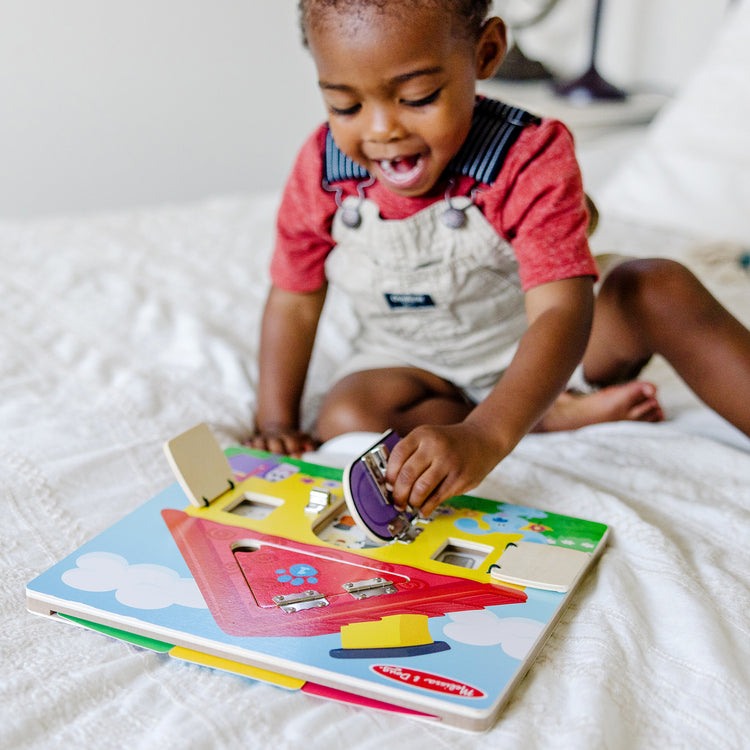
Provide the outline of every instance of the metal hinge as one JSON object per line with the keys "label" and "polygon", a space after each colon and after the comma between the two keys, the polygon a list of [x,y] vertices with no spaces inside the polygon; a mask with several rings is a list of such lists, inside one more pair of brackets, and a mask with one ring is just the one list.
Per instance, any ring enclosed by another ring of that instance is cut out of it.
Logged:
{"label": "metal hinge", "polygon": [[360,581],[356,581],[343,584],[343,589],[354,598],[359,600],[381,595],[397,593],[398,590],[392,582],[380,577]]}
{"label": "metal hinge", "polygon": [[312,608],[324,607],[330,604],[323,594],[313,590],[308,590],[300,593],[285,595],[278,595],[273,597],[272,601],[283,611],[289,613]]}

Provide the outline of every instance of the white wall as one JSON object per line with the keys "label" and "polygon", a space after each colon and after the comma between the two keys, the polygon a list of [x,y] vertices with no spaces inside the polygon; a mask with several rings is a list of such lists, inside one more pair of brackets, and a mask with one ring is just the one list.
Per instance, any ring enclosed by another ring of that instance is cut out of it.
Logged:
{"label": "white wall", "polygon": [[313,65],[299,41],[294,0],[0,0],[0,216],[24,216],[174,201],[282,185],[301,140],[324,115],[316,88]]}
{"label": "white wall", "polygon": [[[0,217],[30,216],[189,200],[211,195],[280,187],[303,138],[324,115],[316,88],[312,63],[299,43],[294,0],[0,0]],[[640,79],[676,85],[703,54],[702,36],[717,26],[727,0],[609,0],[602,44],[602,68],[621,82]],[[586,60],[592,0],[561,0],[552,18],[536,34],[536,47],[559,69],[578,74]]]}

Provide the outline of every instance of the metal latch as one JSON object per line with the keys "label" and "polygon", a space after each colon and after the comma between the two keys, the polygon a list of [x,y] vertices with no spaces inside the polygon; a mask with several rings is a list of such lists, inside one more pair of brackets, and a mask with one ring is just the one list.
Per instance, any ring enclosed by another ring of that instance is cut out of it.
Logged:
{"label": "metal latch", "polygon": [[380,595],[397,593],[397,589],[392,582],[380,577],[370,579],[351,582],[343,584],[343,589],[354,598],[360,600]]}
{"label": "metal latch", "polygon": [[317,514],[329,506],[331,499],[331,494],[329,490],[323,488],[315,487],[310,490],[308,503],[304,510],[305,513],[312,514]]}
{"label": "metal latch", "polygon": [[323,594],[313,590],[308,590],[303,592],[286,595],[278,595],[273,597],[272,601],[284,612],[289,613],[312,608],[324,607],[330,604]]}
{"label": "metal latch", "polygon": [[397,541],[404,543],[412,543],[423,530],[423,529],[413,524],[405,514],[401,513],[394,518],[392,522],[388,524],[388,530]]}
{"label": "metal latch", "polygon": [[361,459],[364,463],[375,483],[382,497],[388,504],[392,504],[392,497],[386,483],[386,471],[389,453],[387,446],[381,443],[367,452]]}
{"label": "metal latch", "polygon": [[[385,502],[392,506],[393,501],[391,492],[386,482],[386,470],[389,454],[389,450],[387,446],[381,443],[370,450],[361,459],[367,468]],[[405,511],[400,511],[387,526],[389,532],[398,542],[409,543],[413,542],[423,529],[412,525],[416,518],[416,512],[408,505]]]}

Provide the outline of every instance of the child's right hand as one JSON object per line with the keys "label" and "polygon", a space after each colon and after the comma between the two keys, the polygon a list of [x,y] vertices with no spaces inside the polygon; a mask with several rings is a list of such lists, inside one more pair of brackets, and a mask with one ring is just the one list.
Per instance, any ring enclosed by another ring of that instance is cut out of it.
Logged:
{"label": "child's right hand", "polygon": [[318,443],[308,434],[293,427],[277,427],[268,429],[258,430],[245,444],[255,449],[267,451],[276,454],[300,457],[303,453],[315,450]]}
{"label": "child's right hand", "polygon": [[387,464],[386,481],[391,487],[395,506],[402,510],[409,506],[425,517],[429,516],[440,503],[452,496],[463,494],[475,488],[508,452],[497,439],[493,439],[489,432],[466,421],[450,425],[422,425],[410,431],[391,451]]}

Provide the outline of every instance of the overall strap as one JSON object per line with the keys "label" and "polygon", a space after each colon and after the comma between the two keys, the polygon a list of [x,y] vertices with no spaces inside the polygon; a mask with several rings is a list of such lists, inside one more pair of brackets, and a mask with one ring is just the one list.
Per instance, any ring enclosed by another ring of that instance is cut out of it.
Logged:
{"label": "overall strap", "polygon": [[468,137],[457,154],[448,166],[448,170],[454,174],[472,177],[481,183],[489,185],[493,183],[499,174],[509,151],[526,126],[540,123],[540,118],[521,109],[490,99],[480,99],[475,107],[472,123]]}
{"label": "overall strap", "polygon": [[[479,98],[476,103],[469,135],[456,156],[452,159],[446,171],[450,174],[468,176],[484,184],[492,184],[499,174],[508,152],[527,125],[539,123],[541,119],[521,109],[491,99]],[[369,172],[341,152],[335,143],[329,129],[326,136],[324,174],[324,180],[329,184],[353,179],[364,180],[369,177]]]}

